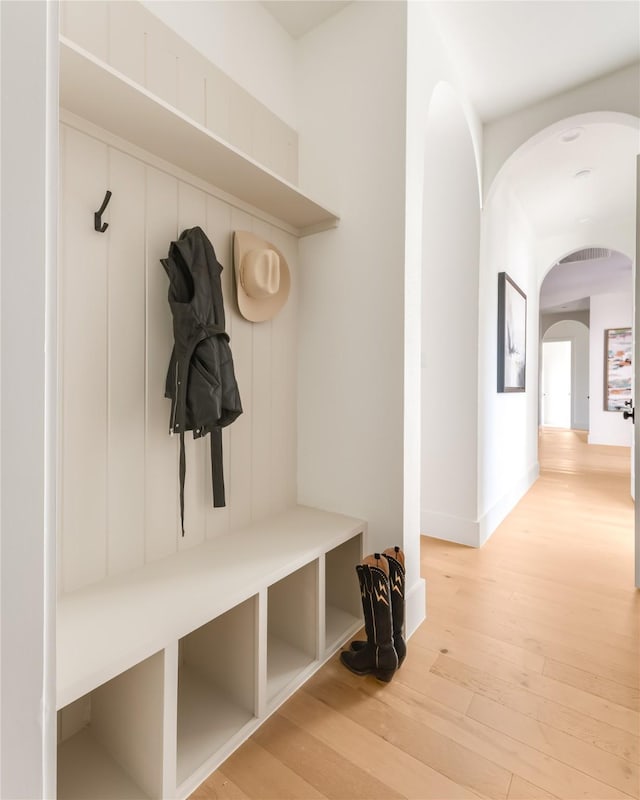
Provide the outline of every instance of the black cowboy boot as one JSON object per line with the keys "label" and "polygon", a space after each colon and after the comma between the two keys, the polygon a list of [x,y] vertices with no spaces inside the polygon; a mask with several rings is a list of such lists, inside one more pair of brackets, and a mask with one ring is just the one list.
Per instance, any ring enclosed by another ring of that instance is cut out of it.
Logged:
{"label": "black cowboy boot", "polygon": [[364,675],[373,673],[377,679],[386,682],[390,681],[398,665],[398,659],[393,643],[393,633],[390,598],[389,563],[385,557],[377,553],[367,557],[356,568],[360,584],[367,640],[362,649],[343,651],[340,656],[342,663],[355,674]]}
{"label": "black cowboy boot", "polygon": [[[403,635],[403,628],[405,613],[405,580],[404,553],[398,546],[385,550],[383,555],[387,558],[389,565],[389,578],[391,594],[391,601],[393,628],[393,637],[394,647],[398,656],[398,668],[406,657],[406,644]],[[357,652],[367,646],[367,642],[360,640],[351,642],[351,649]]]}

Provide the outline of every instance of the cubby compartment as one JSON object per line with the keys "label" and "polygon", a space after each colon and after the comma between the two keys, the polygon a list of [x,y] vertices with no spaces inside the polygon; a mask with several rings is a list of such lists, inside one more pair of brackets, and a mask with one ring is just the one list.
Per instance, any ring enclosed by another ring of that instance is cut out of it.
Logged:
{"label": "cubby compartment", "polygon": [[318,561],[312,561],[268,588],[267,617],[267,700],[271,705],[292,685],[299,681],[300,676],[318,657]]}
{"label": "cubby compartment", "polygon": [[257,595],[247,600],[184,637],[179,641],[177,736],[177,782],[179,786],[208,761],[215,758],[223,746],[229,748],[235,740],[241,738],[243,729],[256,717],[257,651]]}
{"label": "cubby compartment", "polygon": [[58,747],[57,800],[91,800],[95,798],[114,800],[155,800],[163,797],[163,724],[164,660],[163,653],[157,653],[58,711]]}
{"label": "cubby compartment", "polygon": [[331,651],[341,644],[345,639],[363,625],[362,607],[357,574],[355,568],[362,558],[362,536],[357,535],[327,552],[325,558],[325,650]]}

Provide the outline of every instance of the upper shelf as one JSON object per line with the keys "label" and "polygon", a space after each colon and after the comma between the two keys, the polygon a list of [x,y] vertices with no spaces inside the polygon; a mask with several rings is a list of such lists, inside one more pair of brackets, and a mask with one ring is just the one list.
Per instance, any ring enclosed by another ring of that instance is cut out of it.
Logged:
{"label": "upper shelf", "polygon": [[60,42],[60,105],[65,109],[195,175],[293,227],[302,236],[335,227],[339,221],[337,215],[312,200],[294,186],[145,89],[62,36]]}

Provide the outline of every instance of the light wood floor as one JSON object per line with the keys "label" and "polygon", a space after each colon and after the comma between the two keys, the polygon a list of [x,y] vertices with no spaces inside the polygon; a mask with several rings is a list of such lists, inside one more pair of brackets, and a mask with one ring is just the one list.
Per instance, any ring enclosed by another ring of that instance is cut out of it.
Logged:
{"label": "light wood floor", "polygon": [[411,639],[406,662],[389,685],[351,675],[335,658],[289,701],[192,796],[200,800],[207,798],[306,798],[458,800],[477,797],[525,800],[638,797],[640,768],[639,727],[639,633],[640,593],[633,589],[633,507],[629,495],[629,451],[622,448],[588,446],[582,433],[546,430],[541,433],[541,478],[484,547],[478,550],[422,538],[422,568],[427,581],[428,618]]}

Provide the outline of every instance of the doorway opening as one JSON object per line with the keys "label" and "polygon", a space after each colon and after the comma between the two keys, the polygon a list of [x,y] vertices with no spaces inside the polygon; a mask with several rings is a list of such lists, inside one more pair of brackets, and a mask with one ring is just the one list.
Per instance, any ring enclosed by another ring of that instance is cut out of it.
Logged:
{"label": "doorway opening", "polygon": [[542,395],[541,420],[544,427],[572,428],[571,400],[572,396],[572,340],[553,340],[543,342],[542,355]]}

